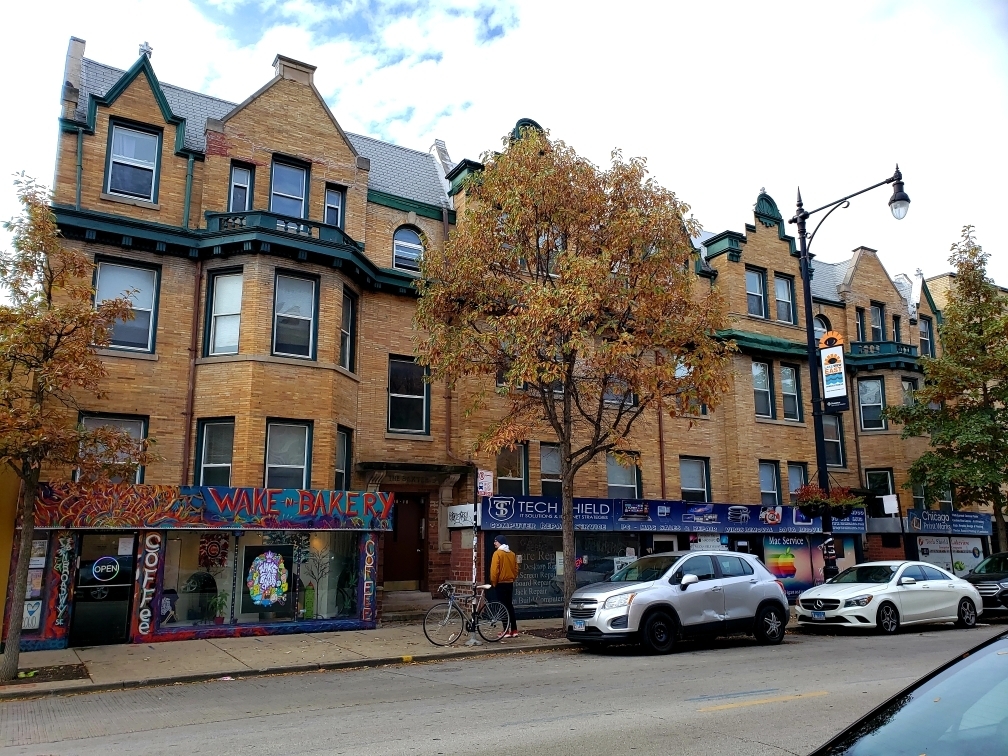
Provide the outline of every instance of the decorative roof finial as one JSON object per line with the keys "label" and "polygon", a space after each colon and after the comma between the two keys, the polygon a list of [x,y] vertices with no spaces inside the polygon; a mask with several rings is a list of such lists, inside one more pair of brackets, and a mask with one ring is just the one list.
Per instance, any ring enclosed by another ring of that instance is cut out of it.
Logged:
{"label": "decorative roof finial", "polygon": [[144,55],[148,58],[152,57],[153,49],[146,40],[139,46],[139,55]]}
{"label": "decorative roof finial", "polygon": [[761,194],[765,194],[766,192],[765,187],[761,187],[760,192]]}

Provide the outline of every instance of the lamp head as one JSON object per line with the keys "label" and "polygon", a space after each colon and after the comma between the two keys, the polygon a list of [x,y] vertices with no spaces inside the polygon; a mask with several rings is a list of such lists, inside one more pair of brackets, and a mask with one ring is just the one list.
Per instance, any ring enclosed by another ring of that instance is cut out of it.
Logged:
{"label": "lamp head", "polygon": [[893,177],[893,194],[889,201],[889,205],[894,218],[901,220],[906,216],[910,202],[910,198],[904,191],[904,183],[902,179],[902,175],[897,165],[895,173]]}

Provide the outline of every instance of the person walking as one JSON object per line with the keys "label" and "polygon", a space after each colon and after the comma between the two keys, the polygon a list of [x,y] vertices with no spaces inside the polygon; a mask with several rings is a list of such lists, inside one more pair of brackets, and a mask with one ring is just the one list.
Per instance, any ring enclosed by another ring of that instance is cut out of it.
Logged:
{"label": "person walking", "polygon": [[518,637],[516,618],[513,605],[513,594],[514,582],[520,572],[515,554],[510,551],[506,538],[498,533],[494,538],[493,544],[495,550],[492,556],[490,574],[490,583],[496,590],[497,600],[501,602],[507,610],[511,630],[503,637]]}

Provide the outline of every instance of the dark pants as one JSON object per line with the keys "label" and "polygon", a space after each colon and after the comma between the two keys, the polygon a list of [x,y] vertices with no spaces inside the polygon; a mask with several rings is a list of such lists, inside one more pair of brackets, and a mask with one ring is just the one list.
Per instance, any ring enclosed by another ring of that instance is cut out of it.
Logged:
{"label": "dark pants", "polygon": [[511,631],[517,631],[517,624],[513,604],[513,583],[498,583],[496,587],[496,594],[497,600],[505,606],[509,618]]}

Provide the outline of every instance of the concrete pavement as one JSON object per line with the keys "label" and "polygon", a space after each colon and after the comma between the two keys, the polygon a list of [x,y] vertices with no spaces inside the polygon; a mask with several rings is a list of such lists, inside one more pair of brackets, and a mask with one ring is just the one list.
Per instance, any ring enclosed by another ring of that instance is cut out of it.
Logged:
{"label": "concrete pavement", "polygon": [[[46,695],[87,692],[183,682],[198,682],[217,678],[368,667],[390,664],[439,660],[470,655],[482,655],[562,648],[569,645],[565,639],[551,640],[523,632],[519,637],[473,647],[465,647],[466,635],[451,647],[434,647],[424,636],[422,626],[413,624],[385,627],[374,630],[132,644],[22,653],[19,666],[24,669],[48,666],[85,664],[89,679],[0,686],[0,700]],[[522,630],[559,629],[561,620],[526,620],[518,624]]]}

